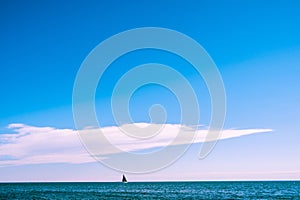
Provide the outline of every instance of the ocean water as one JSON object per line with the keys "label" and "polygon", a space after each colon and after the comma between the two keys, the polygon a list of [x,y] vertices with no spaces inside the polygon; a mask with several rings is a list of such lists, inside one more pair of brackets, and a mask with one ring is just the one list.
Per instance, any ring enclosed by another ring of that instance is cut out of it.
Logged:
{"label": "ocean water", "polygon": [[0,199],[300,199],[300,181],[257,181],[249,182],[240,181],[236,182],[130,182],[125,184],[123,183],[0,183]]}

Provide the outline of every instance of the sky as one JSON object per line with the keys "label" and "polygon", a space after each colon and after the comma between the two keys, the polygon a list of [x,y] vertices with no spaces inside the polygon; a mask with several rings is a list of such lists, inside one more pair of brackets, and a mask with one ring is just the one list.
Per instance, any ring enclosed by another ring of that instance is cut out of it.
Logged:
{"label": "sky", "polygon": [[[101,129],[115,146],[130,152],[145,152],[157,151],[170,143],[180,124],[180,107],[175,95],[167,88],[154,84],[147,85],[134,92],[129,104],[130,113],[134,123],[126,125],[130,128],[134,125],[145,126],[151,122],[148,111],[151,105],[162,104],[167,114],[163,134],[148,141],[139,142],[123,138],[120,129],[125,126],[115,122],[110,107],[110,102],[113,88],[122,75],[135,66],[147,63],[161,63],[177,70],[189,81],[195,92],[200,107],[200,119],[194,142],[182,156],[173,163],[154,172],[138,174],[127,173],[128,181],[195,180],[251,180],[300,179],[299,141],[300,97],[299,91],[300,55],[299,1],[144,1],[114,1],[0,1],[1,46],[0,89],[1,93],[0,110],[0,182],[19,181],[120,181],[122,173],[96,161],[87,153],[77,133],[72,114],[72,96],[75,79],[82,63],[89,54],[99,43],[116,34],[131,29],[145,27],[159,27],[171,29],[182,33],[192,38],[203,46],[215,63],[222,77],[226,93],[226,115],[223,134],[210,154],[203,159],[199,159],[199,153],[205,132],[209,126],[211,115],[211,99],[203,78],[183,59],[171,53],[152,49],[137,50],[122,56],[112,63],[104,74],[96,90],[95,101],[96,112]],[[182,84],[179,80],[166,77],[166,81],[182,91]],[[117,155],[118,152],[106,150],[103,155]],[[173,146],[180,146],[185,143],[180,141]],[[142,80],[148,76],[135,77]],[[116,97],[122,101],[122,94]],[[103,145],[104,150],[109,148]]]}

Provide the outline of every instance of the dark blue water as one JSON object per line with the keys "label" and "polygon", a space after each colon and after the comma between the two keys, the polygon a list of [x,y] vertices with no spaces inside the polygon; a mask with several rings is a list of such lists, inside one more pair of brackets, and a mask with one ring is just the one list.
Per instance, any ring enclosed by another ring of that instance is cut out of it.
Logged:
{"label": "dark blue water", "polygon": [[300,181],[274,181],[262,182],[257,182],[141,182],[122,184],[124,183],[0,183],[0,199],[300,199]]}

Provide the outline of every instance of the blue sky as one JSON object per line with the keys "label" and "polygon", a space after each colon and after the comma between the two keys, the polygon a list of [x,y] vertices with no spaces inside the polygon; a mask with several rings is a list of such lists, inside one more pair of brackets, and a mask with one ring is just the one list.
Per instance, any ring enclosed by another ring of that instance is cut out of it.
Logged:
{"label": "blue sky", "polygon": [[[141,27],[163,27],[179,31],[191,37],[201,44],[211,56],[218,67],[223,79],[227,96],[227,114],[224,129],[273,129],[271,132],[251,135],[219,141],[212,153],[203,160],[197,160],[200,144],[193,144],[186,154],[173,165],[154,174],[130,175],[131,180],[162,180],[177,179],[181,180],[260,179],[300,179],[300,163],[298,157],[300,150],[299,122],[300,102],[299,88],[300,60],[300,30],[298,25],[300,18],[298,1],[231,1],[105,1],[85,1],[37,1],[21,2],[1,1],[0,12],[1,35],[0,40],[1,46],[0,89],[1,93],[0,116],[0,134],[11,134],[14,130],[21,134],[20,127],[37,133],[37,127],[51,127],[59,132],[64,129],[73,130],[74,126],[72,115],[72,94],[74,80],[82,62],[91,50],[102,41],[115,34],[129,29]],[[64,163],[47,162],[30,164],[30,154],[27,162],[2,166],[0,172],[0,181],[30,181],[91,180],[110,181],[119,180],[120,173],[110,169],[96,162]],[[210,117],[210,98],[202,79],[181,60],[172,55],[162,52],[149,50],[129,54],[117,60],[110,68],[103,80],[104,90],[98,89],[96,107],[100,110],[106,107],[113,84],[122,73],[121,66],[132,66],[153,61],[170,65],[185,75],[195,87],[201,110],[201,124],[208,125]],[[173,96],[163,88],[153,85],[136,92],[131,104],[133,118],[138,122],[148,122],[147,110],[152,103],[164,103],[169,114],[168,123],[178,123],[178,108]],[[115,125],[108,111],[102,112],[98,111],[98,115],[104,126]],[[5,155],[9,152],[0,146],[0,160],[9,164],[9,160]],[[25,124],[9,128],[8,125],[17,123]],[[53,152],[59,154],[66,149],[61,149]],[[5,143],[2,136],[1,146]],[[29,147],[38,151],[42,149]]]}

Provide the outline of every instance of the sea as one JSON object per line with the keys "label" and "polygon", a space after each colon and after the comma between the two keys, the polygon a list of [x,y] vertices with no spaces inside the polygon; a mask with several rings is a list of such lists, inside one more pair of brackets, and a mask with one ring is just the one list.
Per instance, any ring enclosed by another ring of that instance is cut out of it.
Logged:
{"label": "sea", "polygon": [[300,199],[300,181],[221,181],[213,182],[140,182],[118,183],[112,183],[108,182],[104,183],[97,182],[89,183],[83,182],[85,183],[0,183],[0,199]]}

